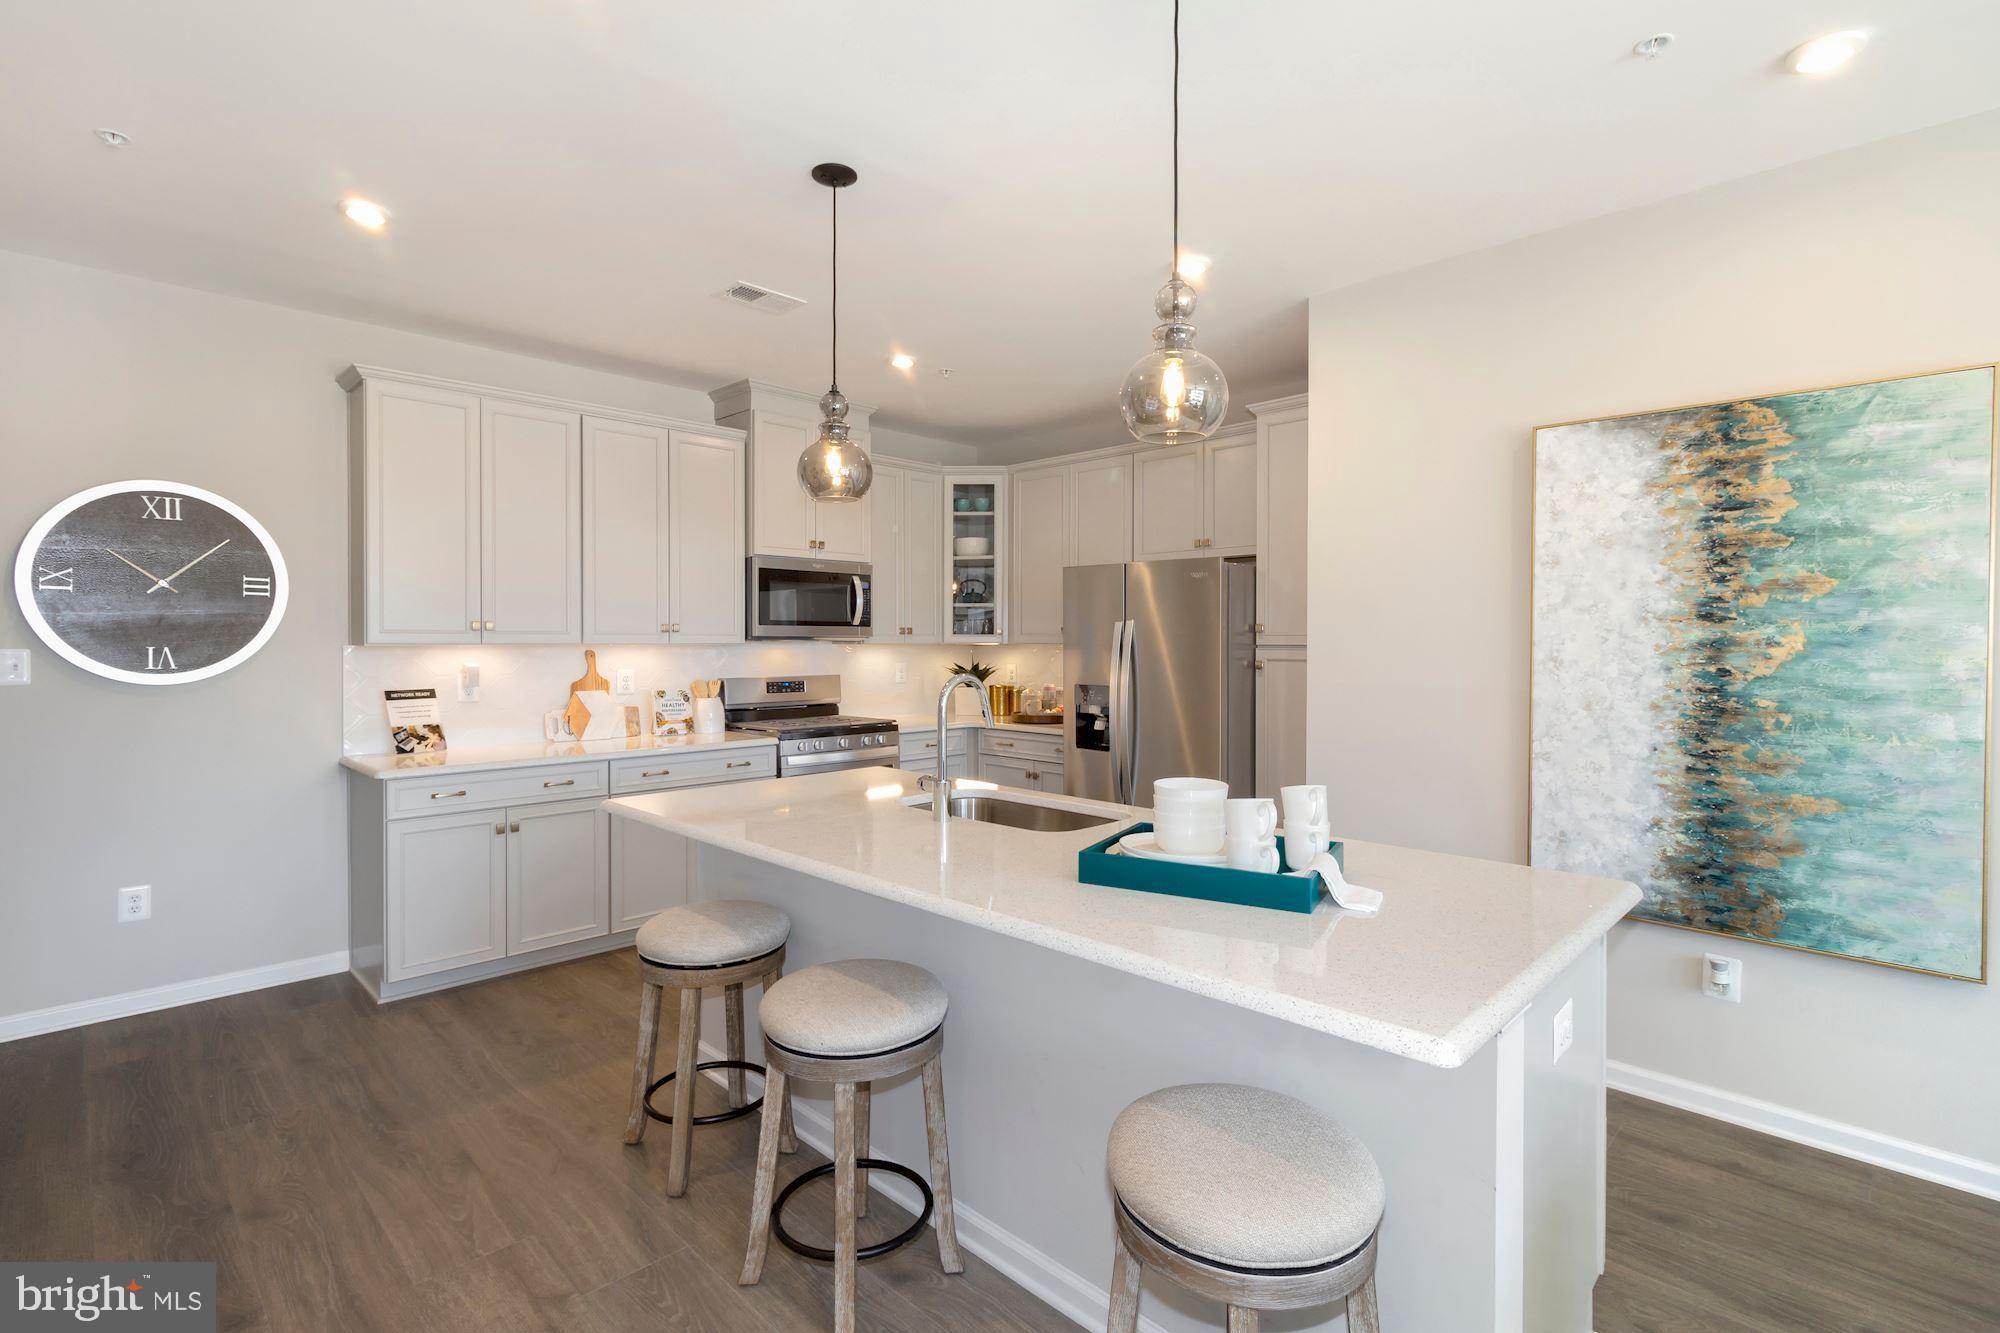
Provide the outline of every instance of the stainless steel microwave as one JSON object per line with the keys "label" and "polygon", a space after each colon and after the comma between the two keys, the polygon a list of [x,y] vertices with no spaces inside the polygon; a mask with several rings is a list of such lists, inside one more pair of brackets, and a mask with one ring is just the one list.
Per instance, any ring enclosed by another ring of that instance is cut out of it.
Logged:
{"label": "stainless steel microwave", "polygon": [[872,638],[872,566],[864,563],[793,557],[752,556],[748,560],[746,637],[750,639],[797,639],[860,640]]}

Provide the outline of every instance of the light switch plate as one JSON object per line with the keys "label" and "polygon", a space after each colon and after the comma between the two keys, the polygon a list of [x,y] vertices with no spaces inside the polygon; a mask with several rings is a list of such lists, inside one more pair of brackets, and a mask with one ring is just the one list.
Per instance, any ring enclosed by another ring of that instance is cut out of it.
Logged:
{"label": "light switch plate", "polygon": [[901,685],[909,682],[909,667],[907,661],[898,660],[894,666],[893,683]]}
{"label": "light switch plate", "polygon": [[24,649],[0,650],[0,684],[15,685],[25,685],[30,683],[30,650]]}
{"label": "light switch plate", "polygon": [[1552,1063],[1559,1062],[1574,1042],[1575,1027],[1574,1000],[1567,1000],[1556,1015],[1553,1024],[1553,1044]]}

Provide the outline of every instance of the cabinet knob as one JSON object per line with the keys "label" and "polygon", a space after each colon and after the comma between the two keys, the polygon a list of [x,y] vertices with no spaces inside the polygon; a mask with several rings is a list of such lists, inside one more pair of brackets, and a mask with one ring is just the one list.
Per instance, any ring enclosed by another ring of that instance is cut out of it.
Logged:
{"label": "cabinet knob", "polygon": [[473,631],[478,631],[481,626],[481,621],[474,619],[469,622],[469,629]]}
{"label": "cabinet knob", "polygon": [[1252,665],[1254,670],[1261,671],[1265,669],[1265,662],[1260,659],[1258,660],[1253,660]]}
{"label": "cabinet knob", "polygon": [[1252,631],[1257,634],[1261,635],[1264,631],[1264,625],[1261,623],[1254,623],[1252,626]]}
{"label": "cabinet knob", "polygon": [[1030,780],[1040,782],[1042,775],[1039,771],[1031,770],[1026,770],[1024,776]]}
{"label": "cabinet knob", "polygon": [[506,824],[503,822],[495,825],[495,832],[496,836],[503,836],[506,832]]}
{"label": "cabinet knob", "polygon": [[670,627],[667,623],[662,623],[659,628],[661,633],[666,633],[670,632]]}
{"label": "cabinet knob", "polygon": [[518,821],[510,822],[510,831],[517,834],[521,831],[521,827]]}
{"label": "cabinet knob", "polygon": [[681,632],[681,628],[680,623],[676,622],[672,624],[672,632],[677,634]]}
{"label": "cabinet knob", "polygon": [[490,631],[495,629],[495,622],[491,620],[486,620],[483,625],[484,630]]}

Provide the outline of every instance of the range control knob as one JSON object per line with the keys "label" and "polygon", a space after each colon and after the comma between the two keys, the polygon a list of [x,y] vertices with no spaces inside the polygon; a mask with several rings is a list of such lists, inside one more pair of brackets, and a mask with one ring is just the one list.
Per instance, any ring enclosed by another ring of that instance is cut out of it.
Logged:
{"label": "range control knob", "polygon": [[838,740],[839,747],[844,749],[850,747],[851,743],[849,738],[843,737]]}

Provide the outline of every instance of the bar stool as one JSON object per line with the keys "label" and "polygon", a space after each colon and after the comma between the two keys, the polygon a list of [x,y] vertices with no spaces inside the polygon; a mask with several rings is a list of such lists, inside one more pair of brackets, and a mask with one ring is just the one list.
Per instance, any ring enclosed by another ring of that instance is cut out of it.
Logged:
{"label": "bar stool", "polygon": [[[623,1140],[630,1146],[641,1143],[649,1117],[671,1125],[667,1193],[674,1198],[686,1194],[693,1127],[736,1119],[757,1111],[771,1096],[769,1085],[757,1101],[744,1101],[744,1072],[764,1073],[764,1067],[744,1060],[743,985],[762,980],[767,987],[781,975],[791,924],[785,913],[762,903],[742,900],[719,900],[675,907],[655,915],[640,927],[635,940],[643,986],[630,1111]],[[726,1020],[727,1059],[697,1062],[703,989],[723,988]],[[653,1074],[663,994],[668,989],[680,992],[676,1068],[656,1080]],[[693,1115],[694,1085],[698,1072],[726,1068],[730,1110],[700,1117]],[[796,1151],[789,1096],[780,1096],[780,1120],[785,1152]],[[664,1114],[652,1106],[653,1093],[668,1082],[673,1084],[673,1112]]]}
{"label": "bar stool", "polygon": [[1290,1310],[1345,1299],[1349,1333],[1381,1333],[1375,1288],[1376,1234],[1384,1207],[1384,1186],[1374,1159],[1362,1143],[1335,1121],[1295,1098],[1258,1088],[1227,1084],[1190,1084],[1155,1091],[1130,1105],[1115,1119],[1106,1153],[1115,1196],[1117,1245],[1108,1333],[1130,1333],[1137,1327],[1141,1272],[1151,1266],[1187,1290],[1227,1303],[1228,1333],[1257,1333],[1259,1310]]}
{"label": "bar stool", "polygon": [[[941,1267],[948,1274],[963,1272],[955,1231],[940,1058],[948,995],[936,977],[921,967],[891,960],[865,959],[816,965],[785,977],[767,990],[760,1008],[768,1070],[746,1257],[739,1283],[752,1286],[760,1280],[770,1232],[796,1254],[835,1264],[835,1333],[851,1333],[855,1326],[857,1261],[892,1251],[920,1235],[935,1206]],[[866,1156],[871,1081],[921,1068],[931,1182],[902,1164]],[[834,1150],[832,1162],[801,1174],[773,1199],[781,1127],[769,1099],[787,1097],[794,1078],[834,1085]],[[857,1249],[856,1218],[866,1213],[867,1171],[885,1170],[909,1180],[922,1194],[923,1206],[915,1223],[893,1238]],[[834,1249],[830,1250],[797,1242],[784,1228],[781,1212],[788,1199],[806,1183],[832,1173],[835,1179]]]}

